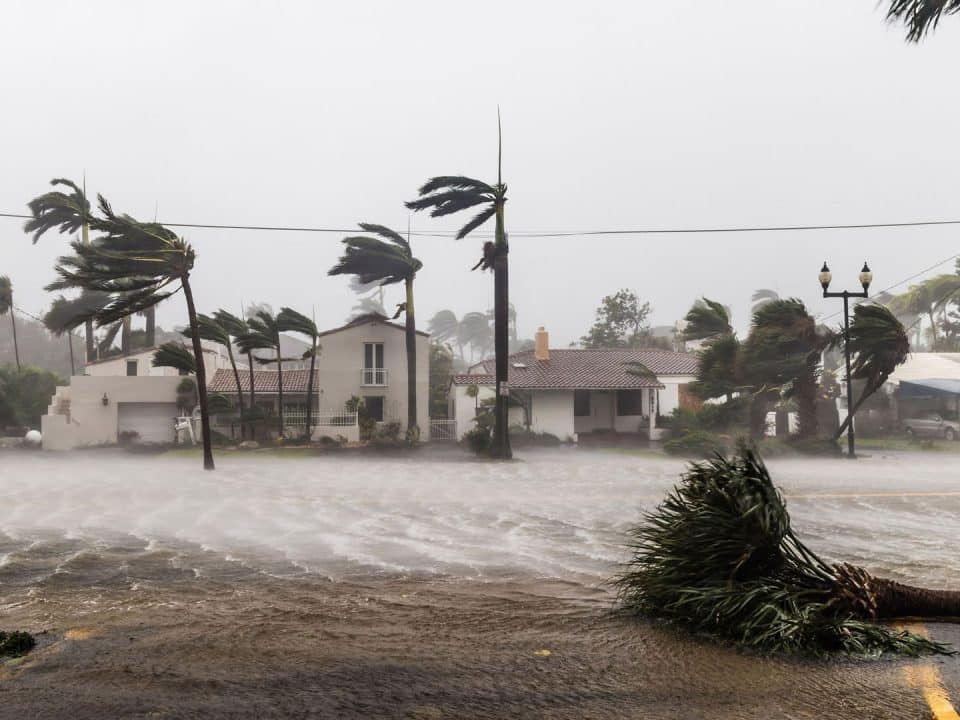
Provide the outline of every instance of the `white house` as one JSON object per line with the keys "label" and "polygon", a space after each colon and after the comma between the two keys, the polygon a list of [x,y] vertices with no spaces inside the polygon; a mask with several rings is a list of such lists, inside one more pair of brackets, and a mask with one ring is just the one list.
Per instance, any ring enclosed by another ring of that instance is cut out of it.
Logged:
{"label": "white house", "polygon": [[[67,449],[84,446],[115,443],[124,431],[136,432],[142,442],[173,442],[175,433],[175,418],[182,413],[177,408],[177,387],[182,379],[173,368],[152,368],[154,348],[90,363],[84,376],[73,376],[69,385],[58,387],[41,425],[45,449]],[[320,335],[321,349],[317,359],[313,403],[316,418],[340,416],[348,399],[359,396],[377,421],[397,421],[405,431],[407,416],[407,386],[405,328],[380,315],[365,316]],[[224,347],[203,340],[208,390],[236,398],[236,382]],[[418,419],[424,439],[428,436],[429,334],[417,332],[417,379]],[[284,409],[291,422],[304,422],[308,370],[284,370]],[[276,412],[278,381],[277,370],[254,369],[254,388],[258,404],[265,404]],[[250,374],[243,355],[236,355],[245,402],[248,398]],[[315,431],[324,434],[340,434],[355,440],[355,429],[337,428],[336,432]]]}
{"label": "white house", "polygon": [[[537,432],[552,434],[562,439],[577,440],[581,435],[599,432],[640,433],[653,437],[657,435],[656,416],[670,414],[675,408],[696,404],[684,387],[695,379],[697,358],[695,354],[658,350],[602,349],[550,349],[547,332],[540,328],[536,335],[536,350],[512,354],[509,359],[508,386],[511,399],[511,424],[522,424]],[[478,402],[495,396],[494,360],[487,360],[471,368],[467,374],[453,376],[448,394],[449,416],[455,420],[459,439],[473,427]],[[640,363],[650,374],[630,373],[631,363]],[[477,397],[471,397],[473,386]]]}

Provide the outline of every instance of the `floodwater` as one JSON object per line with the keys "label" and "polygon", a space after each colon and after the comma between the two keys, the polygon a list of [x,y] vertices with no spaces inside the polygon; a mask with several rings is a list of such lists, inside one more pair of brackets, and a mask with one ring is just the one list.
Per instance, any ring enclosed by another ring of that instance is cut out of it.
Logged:
{"label": "floodwater", "polygon": [[[923,694],[903,681],[895,664],[826,669],[795,660],[748,657],[611,613],[616,601],[607,581],[625,558],[626,531],[675,484],[685,462],[651,455],[560,449],[526,452],[514,463],[479,463],[457,453],[395,458],[285,457],[257,454],[220,456],[216,473],[203,472],[196,458],[82,451],[68,455],[14,453],[0,454],[0,629],[12,624],[41,634],[40,646],[23,665],[0,675],[0,717],[119,717],[144,714],[159,717],[678,717],[680,707],[687,717],[842,717],[853,707],[872,717],[924,717]],[[876,455],[858,460],[778,460],[768,465],[787,498],[797,534],[826,559],[856,562],[881,575],[931,587],[960,587],[960,456],[950,453]],[[824,709],[839,702],[845,714]]]}

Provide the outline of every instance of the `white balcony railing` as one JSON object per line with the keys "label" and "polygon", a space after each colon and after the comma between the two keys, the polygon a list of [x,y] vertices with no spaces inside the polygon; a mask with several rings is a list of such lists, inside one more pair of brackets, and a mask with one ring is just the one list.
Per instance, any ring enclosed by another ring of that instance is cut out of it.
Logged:
{"label": "white balcony railing", "polygon": [[361,386],[368,386],[383,387],[388,385],[388,371],[383,368],[363,368],[361,371]]}

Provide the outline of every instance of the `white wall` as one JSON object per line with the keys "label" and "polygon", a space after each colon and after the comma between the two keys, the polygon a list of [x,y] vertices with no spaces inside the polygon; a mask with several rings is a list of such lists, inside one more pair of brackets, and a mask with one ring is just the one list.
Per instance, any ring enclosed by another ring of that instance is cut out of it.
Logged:
{"label": "white wall", "polygon": [[[137,365],[137,376],[164,377],[179,376],[177,369],[166,367],[153,367],[151,363],[156,349],[152,348],[125,356],[119,355],[108,359],[87,364],[84,369],[86,376],[107,377],[127,376],[127,361],[135,361]],[[204,361],[208,384],[211,380],[215,371],[222,368],[227,369],[231,368],[228,355],[225,347],[209,341],[202,341],[202,346],[204,350]],[[242,355],[236,358],[238,368],[248,369]],[[185,337],[184,342],[190,347],[189,341]]]}
{"label": "white wall", "polygon": [[673,411],[679,407],[679,386],[685,384],[692,382],[696,379],[694,375],[661,375],[656,378],[665,386],[659,392],[659,411],[660,415],[665,416],[671,415]]}
{"label": "white wall", "polygon": [[531,412],[531,429],[536,432],[553,434],[561,440],[566,440],[575,434],[573,409],[574,410],[573,391],[537,391],[532,393]]}

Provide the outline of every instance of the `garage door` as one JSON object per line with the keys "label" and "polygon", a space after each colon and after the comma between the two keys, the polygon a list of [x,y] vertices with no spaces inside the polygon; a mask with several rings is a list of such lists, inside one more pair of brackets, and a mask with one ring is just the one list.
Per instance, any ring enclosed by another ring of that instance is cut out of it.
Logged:
{"label": "garage door", "polygon": [[118,432],[131,431],[138,432],[140,442],[153,443],[171,443],[174,439],[174,426],[175,418],[178,414],[176,403],[119,403],[118,408]]}

